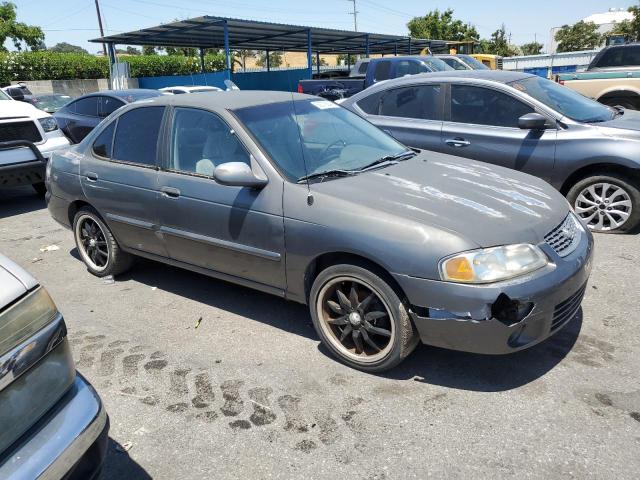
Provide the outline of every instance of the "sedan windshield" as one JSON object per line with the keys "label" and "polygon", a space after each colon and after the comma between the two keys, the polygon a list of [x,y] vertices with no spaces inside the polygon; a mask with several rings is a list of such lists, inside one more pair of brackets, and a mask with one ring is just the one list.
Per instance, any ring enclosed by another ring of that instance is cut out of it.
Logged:
{"label": "sedan windshield", "polygon": [[578,122],[590,123],[597,122],[602,122],[610,120],[615,116],[614,110],[599,103],[580,94],[575,91],[551,81],[540,77],[530,77],[508,83],[511,86],[537,100],[563,115]]}
{"label": "sedan windshield", "polygon": [[445,71],[454,70],[454,68],[449,65],[439,58],[431,56],[427,57],[424,57],[420,60],[427,65],[432,71]]}
{"label": "sedan windshield", "polygon": [[457,55],[464,60],[464,62],[468,64],[472,69],[477,70],[488,70],[489,68],[481,62],[469,55]]}
{"label": "sedan windshield", "polygon": [[283,174],[291,181],[303,180],[310,176],[329,175],[339,173],[347,175],[356,173],[375,164],[382,165],[386,160],[395,161],[405,158],[405,154],[411,152],[407,148],[385,133],[355,114],[327,100],[309,99],[254,106],[235,110],[237,116]]}

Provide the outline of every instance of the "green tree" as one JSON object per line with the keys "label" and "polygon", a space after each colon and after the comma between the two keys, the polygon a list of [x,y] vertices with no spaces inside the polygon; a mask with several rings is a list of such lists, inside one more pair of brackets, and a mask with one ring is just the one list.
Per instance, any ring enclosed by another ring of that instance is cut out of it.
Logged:
{"label": "green tree", "polygon": [[[325,59],[321,58],[320,59],[320,66],[326,66],[328,65]],[[312,56],[312,66],[316,66],[317,62],[316,59],[316,55]]]}
{"label": "green tree", "polygon": [[460,20],[454,19],[453,15],[454,11],[450,8],[442,12],[437,9],[431,11],[422,17],[415,17],[407,23],[410,36],[416,38],[435,39],[451,41],[478,40],[479,35],[475,27]]}
{"label": "green tree", "polygon": [[628,11],[633,14],[633,20],[625,20],[617,24],[610,33],[617,35],[623,35],[630,41],[640,41],[640,5],[629,7]]}
{"label": "green tree", "polygon": [[535,41],[533,42],[527,43],[520,46],[523,55],[537,55],[542,53],[543,46],[544,45],[540,43]]}
{"label": "green tree", "polygon": [[557,52],[566,52],[593,49],[601,45],[603,38],[598,32],[598,27],[595,23],[580,21],[573,25],[564,25],[556,33],[554,38],[557,43],[558,41]]}
{"label": "green tree", "polygon": [[16,4],[9,2],[2,2],[0,5],[0,51],[6,52],[7,50],[4,44],[7,39],[11,39],[17,51],[21,51],[24,43],[33,50],[41,49],[42,44],[44,40],[44,34],[40,27],[28,25],[22,22],[17,22]]}
{"label": "green tree", "polygon": [[[269,61],[270,67],[280,67],[283,61],[281,53],[277,52],[269,52]],[[262,52],[264,53],[259,54],[255,64],[262,67],[266,66],[266,52]]]}
{"label": "green tree", "polygon": [[256,57],[256,52],[253,50],[238,50],[233,52],[233,65],[237,64],[239,66],[244,70],[246,70],[246,63],[247,59]]}
{"label": "green tree", "polygon": [[63,53],[88,53],[86,50],[79,46],[70,44],[66,42],[61,42],[49,48],[49,51]]}
{"label": "green tree", "polygon": [[484,39],[479,43],[483,53],[493,54],[505,57],[515,56],[521,54],[520,49],[516,46],[509,43],[505,25],[503,23],[500,28],[493,32],[489,40]]}
{"label": "green tree", "polygon": [[142,51],[143,55],[157,55],[156,47],[150,45],[146,45],[142,47]]}

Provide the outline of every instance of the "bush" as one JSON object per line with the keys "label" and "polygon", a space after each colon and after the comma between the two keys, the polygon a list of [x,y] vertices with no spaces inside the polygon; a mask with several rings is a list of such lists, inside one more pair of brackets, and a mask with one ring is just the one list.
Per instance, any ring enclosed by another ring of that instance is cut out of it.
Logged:
{"label": "bush", "polygon": [[[92,55],[75,53],[61,53],[45,51],[4,53],[0,54],[0,84],[5,85],[18,80],[54,80],[107,78],[109,73],[108,60],[103,57],[97,57]],[[119,56],[119,60],[130,63],[131,77],[178,75],[182,75],[200,72],[200,62],[199,57],[188,57],[177,55],[168,56],[154,55],[137,55],[133,56]],[[205,65],[206,71],[214,71],[223,70],[225,65],[224,55],[218,54],[214,54],[205,56]]]}

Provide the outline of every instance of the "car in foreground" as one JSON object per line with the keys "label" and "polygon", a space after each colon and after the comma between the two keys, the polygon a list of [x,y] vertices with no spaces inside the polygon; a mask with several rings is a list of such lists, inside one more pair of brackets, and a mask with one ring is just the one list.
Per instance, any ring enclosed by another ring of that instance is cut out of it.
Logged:
{"label": "car in foreground", "polygon": [[56,112],[67,104],[72,101],[74,97],[65,94],[53,93],[49,93],[47,94],[38,94],[36,97],[35,95],[32,103],[35,107],[48,113],[52,114]]}
{"label": "car in foreground", "polygon": [[105,118],[120,107],[132,102],[161,96],[162,92],[151,89],[125,89],[121,90],[113,90],[90,93],[77,98],[57,111],[54,116],[60,128],[72,143],[78,143],[97,125]]}
{"label": "car in foreground", "polygon": [[223,91],[222,89],[217,87],[211,86],[174,86],[172,87],[168,87],[160,88],[159,91],[164,93],[171,94],[184,94],[195,93],[210,92],[214,91],[218,92]]}
{"label": "car in foreground", "polygon": [[134,256],[150,258],[307,304],[317,333],[330,352],[348,365],[367,371],[380,371],[395,366],[420,343],[480,353],[509,353],[532,346],[556,332],[574,317],[580,306],[591,267],[593,239],[558,192],[544,181],[519,172],[444,154],[411,150],[358,116],[328,100],[286,92],[234,91],[221,95],[168,96],[123,108],[77,146],[54,157],[48,172],[48,209],[55,220],[73,231],[79,254],[91,273],[98,276],[118,275],[130,267]]}
{"label": "car in foreground", "polygon": [[632,232],[640,223],[640,114],[634,111],[607,107],[553,82],[530,74],[500,71],[457,71],[415,76],[386,82],[344,101],[341,105],[357,113],[409,146],[461,156],[523,171],[544,179],[565,195],[579,216],[592,230],[600,232]]}
{"label": "car in foreground", "polygon": [[44,179],[46,162],[54,151],[68,147],[70,143],[58,127],[56,122],[51,115],[27,103],[13,100],[4,93],[0,92],[0,188],[27,185],[32,185],[38,194],[44,195],[45,191]]}
{"label": "car in foreground", "polygon": [[98,478],[107,450],[109,421],[99,396],[89,383],[76,372],[68,340],[64,319],[47,292],[32,276],[6,257],[0,254],[0,372],[0,479],[52,479],[81,480]]}

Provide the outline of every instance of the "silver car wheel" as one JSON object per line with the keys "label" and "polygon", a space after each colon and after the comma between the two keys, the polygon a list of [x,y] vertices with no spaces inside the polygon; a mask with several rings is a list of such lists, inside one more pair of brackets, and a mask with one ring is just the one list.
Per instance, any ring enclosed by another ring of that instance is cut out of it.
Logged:
{"label": "silver car wheel", "polygon": [[332,279],[323,286],[317,297],[316,309],[321,328],[331,344],[336,349],[343,355],[359,362],[375,362],[385,357],[392,349],[395,338],[395,328],[390,309],[383,299],[381,293],[361,280],[353,277],[342,276]]}
{"label": "silver car wheel", "polygon": [[80,254],[84,262],[96,271],[102,271],[106,269],[108,265],[111,252],[109,244],[106,240],[106,237],[99,223],[91,215],[83,214],[77,220],[75,230],[76,243]]}
{"label": "silver car wheel", "polygon": [[609,183],[595,183],[586,187],[580,192],[575,200],[574,209],[577,215],[587,224],[589,228],[595,231],[608,231],[616,229],[622,226],[629,218],[632,212],[632,203],[631,198],[628,192],[617,185]]}

